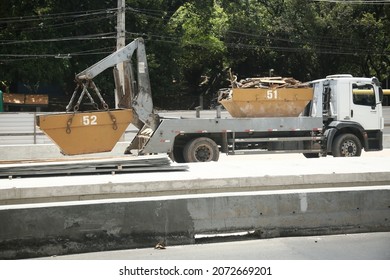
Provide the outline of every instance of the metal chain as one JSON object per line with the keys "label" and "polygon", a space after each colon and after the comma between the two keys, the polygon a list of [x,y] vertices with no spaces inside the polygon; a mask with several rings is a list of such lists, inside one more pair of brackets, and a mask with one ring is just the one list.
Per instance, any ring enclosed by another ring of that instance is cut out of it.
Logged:
{"label": "metal chain", "polygon": [[[90,93],[89,94],[88,88],[92,88],[96,94],[100,101],[103,108],[103,110],[108,110],[108,106],[94,82],[90,80],[87,81],[82,83],[78,83],[73,93],[68,105],[66,107],[66,111],[68,112],[72,110],[70,109],[73,109],[73,111],[78,111],[85,95],[87,96],[93,106],[95,110],[99,110],[99,106],[98,105],[95,101]],[[76,103],[72,108],[72,104],[76,98],[77,93],[79,90],[80,86],[82,86],[82,90],[78,99]]]}
{"label": "metal chain", "polygon": [[90,82],[89,86],[94,90],[100,101],[104,109],[107,110],[108,106],[102,96],[100,92],[97,87],[93,81],[90,81]]}
{"label": "metal chain", "polygon": [[88,87],[92,88],[95,92],[99,99],[102,105],[103,110],[107,111],[109,115],[112,122],[112,126],[114,130],[118,130],[117,120],[110,110],[108,104],[106,103],[97,87],[93,81],[89,80],[89,81],[82,83],[78,83],[73,93],[70,101],[66,108],[66,111],[69,112],[75,99],[80,86],[84,87],[83,88],[78,99],[76,104],[73,107],[73,114],[69,118],[67,122],[66,129],[66,133],[69,134],[71,133],[71,125],[76,112],[79,110],[81,102],[82,102],[84,95],[88,95],[87,96],[96,110],[99,110],[99,106],[94,100],[91,95],[88,91]]}
{"label": "metal chain", "polygon": [[69,112],[71,108],[72,104],[73,103],[78,90],[80,85],[80,83],[78,83],[75,89],[69,102],[67,106],[66,107],[66,111]]}
{"label": "metal chain", "polygon": [[70,117],[67,122],[66,133],[69,134],[71,133],[71,126],[73,119],[73,118],[75,114],[75,112],[73,112],[73,113]]}
{"label": "metal chain", "polygon": [[117,130],[118,128],[117,124],[116,120],[117,121],[115,117],[112,113],[112,112],[107,109],[107,111],[113,123],[112,127],[113,127],[114,130]]}

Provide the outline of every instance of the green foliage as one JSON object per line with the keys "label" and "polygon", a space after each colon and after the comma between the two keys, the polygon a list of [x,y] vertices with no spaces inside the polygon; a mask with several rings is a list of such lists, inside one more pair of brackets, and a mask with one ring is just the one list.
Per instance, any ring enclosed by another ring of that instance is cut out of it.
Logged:
{"label": "green foliage", "polygon": [[221,40],[225,31],[225,27],[227,20],[227,16],[219,5],[213,1],[202,1],[201,6],[198,1],[188,2],[183,5],[173,14],[168,23],[169,31],[173,36],[178,36],[178,50],[175,54],[174,60],[177,62],[179,68],[177,80],[185,80],[191,93],[200,94],[198,86],[206,77],[212,77],[218,74],[223,68],[223,61],[226,48],[224,44]]}
{"label": "green foliage", "polygon": [[[126,0],[126,33],[127,43],[139,36],[145,37],[153,95],[160,108],[178,108],[185,109],[198,104],[200,94],[210,99],[219,87],[228,86],[226,71],[229,67],[241,78],[258,75],[267,76],[272,68],[275,75],[289,76],[306,81],[337,73],[349,73],[355,75],[376,76],[383,81],[390,77],[390,5],[355,5],[339,2],[292,0],[198,0]],[[116,1],[102,0],[67,1],[53,0],[9,0],[0,2],[0,80],[9,84],[22,83],[30,85],[43,84],[59,85],[65,92],[63,98],[66,102],[74,87],[74,75],[116,50]],[[111,72],[97,76],[97,83],[103,93],[113,107],[113,81]]]}

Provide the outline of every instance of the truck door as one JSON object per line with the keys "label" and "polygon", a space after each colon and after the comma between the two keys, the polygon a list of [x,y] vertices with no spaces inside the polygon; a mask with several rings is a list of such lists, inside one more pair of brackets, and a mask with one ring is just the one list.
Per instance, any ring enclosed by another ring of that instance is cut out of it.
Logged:
{"label": "truck door", "polygon": [[381,105],[379,101],[378,93],[376,93],[373,84],[369,83],[353,82],[349,85],[351,86],[352,93],[351,95],[352,99],[350,103],[350,114],[351,120],[357,122],[361,124],[365,130],[376,130],[381,129],[381,124],[382,112]]}

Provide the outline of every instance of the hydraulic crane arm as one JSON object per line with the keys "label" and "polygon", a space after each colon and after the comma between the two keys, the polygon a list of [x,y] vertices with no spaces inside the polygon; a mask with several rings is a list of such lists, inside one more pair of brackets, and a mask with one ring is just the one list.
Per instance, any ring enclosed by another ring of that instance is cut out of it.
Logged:
{"label": "hydraulic crane arm", "polygon": [[[121,107],[132,108],[137,117],[133,122],[138,128],[140,125],[138,120],[154,129],[158,123],[158,116],[153,111],[153,104],[150,84],[146,54],[144,42],[143,38],[137,38],[129,44],[113,53],[76,75],[76,79],[79,83],[90,81],[105,70],[109,68],[114,67],[118,64],[123,63],[125,72],[125,78],[122,85],[116,82],[117,91],[120,93],[122,100],[127,100],[127,104],[120,103]],[[132,59],[135,51],[137,64],[134,70],[137,72],[137,79],[133,79],[133,72]],[[119,81],[118,77],[114,77],[116,81]],[[114,75],[116,75],[117,71],[114,71]]]}
{"label": "hydraulic crane arm", "polygon": [[[37,116],[36,121],[41,130],[57,144],[63,154],[74,155],[106,152],[111,151],[123,134],[130,123],[134,124],[137,128],[154,131],[160,123],[159,116],[153,112],[153,106],[145,48],[143,39],[139,38],[76,75],[77,86],[66,109],[67,113],[54,114]],[[120,110],[110,110],[92,79],[110,67],[114,67],[114,76]],[[96,110],[78,112],[79,106],[86,95]],[[103,110],[99,110],[99,107],[87,89],[92,89],[100,100]],[[119,79],[118,70],[116,66],[123,62],[124,72],[123,80]],[[137,144],[137,139],[131,142]],[[131,64],[136,61],[136,66]]]}
{"label": "hydraulic crane arm", "polygon": [[[87,80],[91,80],[101,73],[105,70],[109,68],[113,67],[122,62],[130,61],[134,52],[138,47],[141,39],[136,39],[130,43],[126,46],[120,49],[108,56],[76,75],[76,79],[79,81]],[[143,41],[142,44],[143,46]]]}

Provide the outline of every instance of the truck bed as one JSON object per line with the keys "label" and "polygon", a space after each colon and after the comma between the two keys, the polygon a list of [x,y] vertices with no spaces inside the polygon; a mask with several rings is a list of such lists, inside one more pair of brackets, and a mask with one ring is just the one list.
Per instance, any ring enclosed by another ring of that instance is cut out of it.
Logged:
{"label": "truck bed", "polygon": [[322,131],[322,118],[316,117],[282,117],[278,118],[239,118],[241,119],[232,118],[162,118],[160,123],[156,130],[151,135],[147,142],[143,148],[143,153],[153,153],[158,150],[160,152],[170,152],[172,148],[176,136],[181,135],[204,135],[230,133],[253,135],[260,132],[269,137],[276,135],[281,132],[301,132]]}

